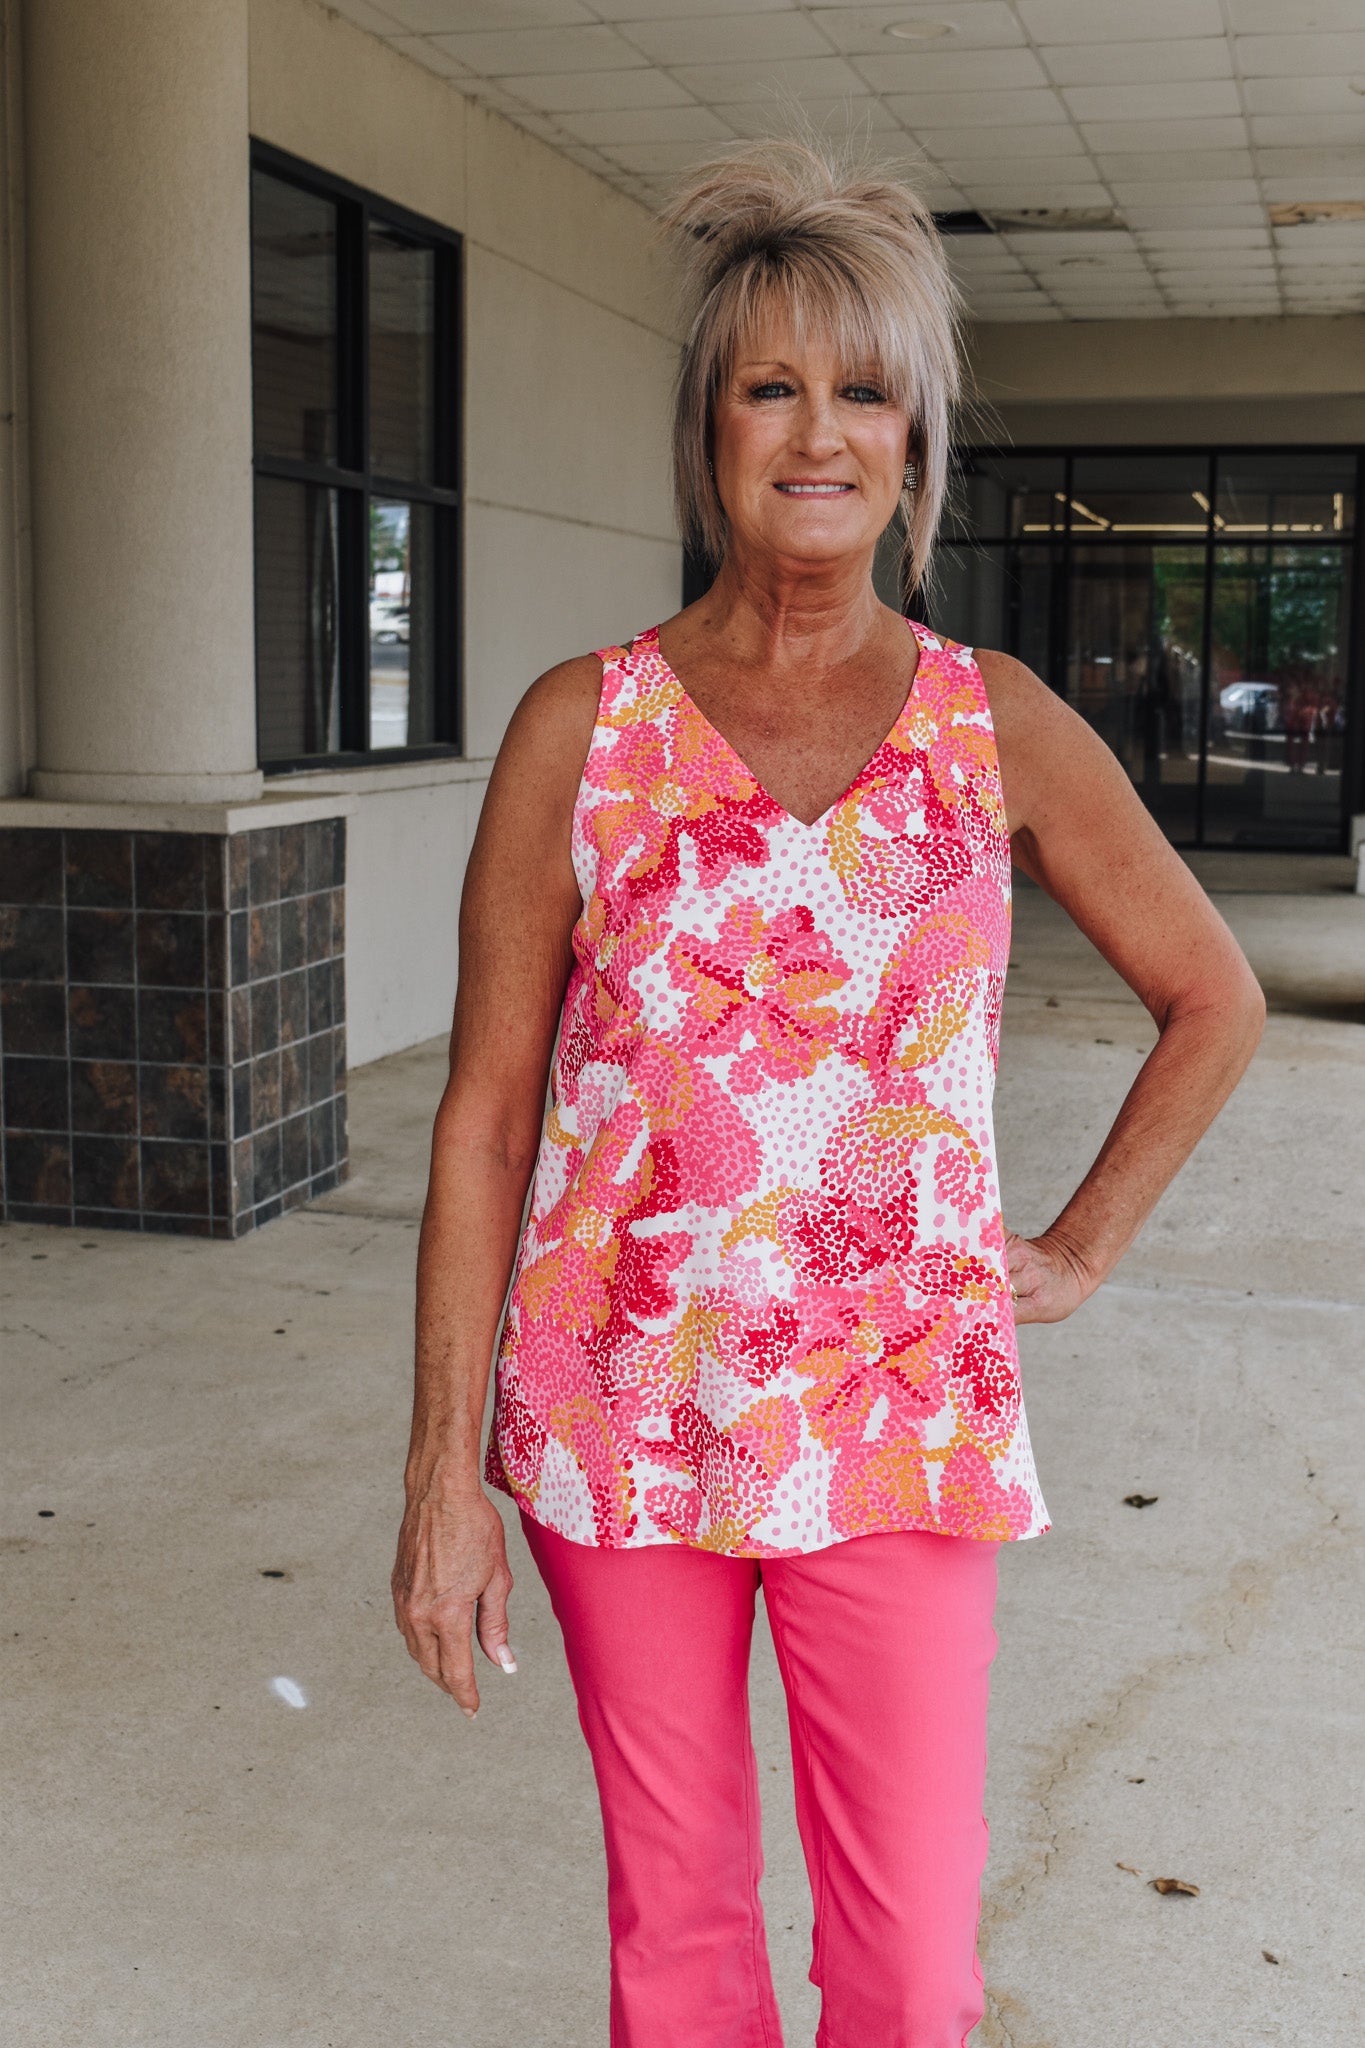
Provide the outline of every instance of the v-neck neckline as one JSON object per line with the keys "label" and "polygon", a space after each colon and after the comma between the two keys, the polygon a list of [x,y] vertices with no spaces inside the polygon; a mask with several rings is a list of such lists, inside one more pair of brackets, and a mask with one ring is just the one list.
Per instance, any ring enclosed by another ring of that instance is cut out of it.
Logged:
{"label": "v-neck neckline", "polygon": [[891,726],[839,796],[811,822],[802,819],[778,802],[734,746],[697,704],[661,650],[658,625],[637,636],[631,651],[643,641],[651,641],[654,656],[693,714],[739,766],[760,794],[789,822],[810,833],[824,827],[836,811],[854,794],[868,770],[884,749],[895,740],[912,709],[921,699],[920,686],[926,650],[924,637],[919,626],[907,617],[906,622],[916,644],[916,664],[905,700]]}

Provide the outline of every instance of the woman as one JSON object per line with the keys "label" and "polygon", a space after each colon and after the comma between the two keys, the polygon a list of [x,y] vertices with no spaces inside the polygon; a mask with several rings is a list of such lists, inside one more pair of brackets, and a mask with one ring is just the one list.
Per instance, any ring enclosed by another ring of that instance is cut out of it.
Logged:
{"label": "woman", "polygon": [[[602,1801],[608,1858],[613,2048],[773,2048],[780,2038],[758,1903],[759,1825],[745,1681],[756,1590],[762,1587],[788,1697],[800,1826],[813,1887],[822,2048],[959,2048],[984,2007],[975,1942],[987,1833],[982,1806],[997,1548],[1047,1529],[1020,1396],[1014,1324],[1066,1318],[1109,1274],[1250,1060],[1264,1015],[1260,992],[1235,942],[1091,729],[1015,660],[954,645],[879,603],[870,576],[877,539],[901,510],[910,587],[923,581],[942,498],[956,370],[952,288],[930,218],[908,193],[794,145],[748,151],[701,175],[670,210],[692,296],[674,429],[683,532],[718,568],[707,595],[659,627],[543,674],[517,709],[494,771],[466,881],[450,1081],[439,1110],[420,1256],[416,1403],[393,1596],[410,1654],[471,1716],[479,1706],[470,1639],[510,1672],[503,1523],[479,1482],[488,1365],[514,1257],[485,1480],[513,1497],[560,1624]],[[1161,1031],[1091,1171],[1051,1227],[1031,1240],[1004,1229],[995,1179],[990,1105],[1009,940],[1010,857],[1059,901],[1142,998]]]}

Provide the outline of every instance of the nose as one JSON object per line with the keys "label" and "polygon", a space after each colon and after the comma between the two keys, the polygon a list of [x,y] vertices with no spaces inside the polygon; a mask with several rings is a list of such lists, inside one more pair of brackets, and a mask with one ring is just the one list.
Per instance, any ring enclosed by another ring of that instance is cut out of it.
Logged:
{"label": "nose", "polygon": [[796,451],[806,458],[815,461],[827,460],[844,446],[844,438],[839,423],[832,393],[808,390],[797,416],[794,440]]}

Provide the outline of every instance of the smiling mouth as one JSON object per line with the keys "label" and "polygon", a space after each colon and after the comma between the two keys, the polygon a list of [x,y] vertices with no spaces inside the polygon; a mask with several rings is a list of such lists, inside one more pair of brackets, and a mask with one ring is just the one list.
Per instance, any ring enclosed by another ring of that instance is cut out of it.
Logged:
{"label": "smiling mouth", "polygon": [[774,486],[781,492],[788,495],[797,495],[813,497],[834,497],[846,494],[853,490],[854,486],[848,483],[806,483],[791,481],[780,481]]}

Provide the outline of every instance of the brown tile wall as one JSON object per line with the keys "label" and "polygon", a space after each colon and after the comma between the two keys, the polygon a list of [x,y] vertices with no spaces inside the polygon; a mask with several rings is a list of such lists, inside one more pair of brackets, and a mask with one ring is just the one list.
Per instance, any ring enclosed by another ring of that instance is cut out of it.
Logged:
{"label": "brown tile wall", "polygon": [[346,1171],[344,971],[344,819],[222,836],[0,829],[0,1214],[16,1220],[235,1236],[334,1187]]}

